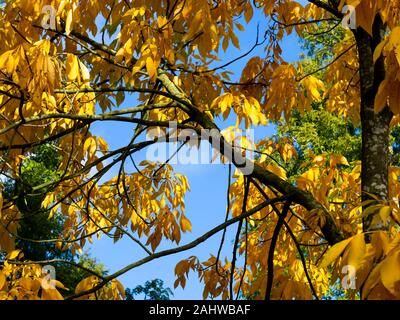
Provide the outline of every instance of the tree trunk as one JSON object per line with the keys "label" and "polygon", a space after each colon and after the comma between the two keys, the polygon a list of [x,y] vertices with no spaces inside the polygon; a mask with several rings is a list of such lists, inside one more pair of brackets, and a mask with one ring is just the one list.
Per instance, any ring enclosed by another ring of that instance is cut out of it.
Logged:
{"label": "tree trunk", "polygon": [[[378,115],[374,111],[374,101],[380,84],[385,76],[384,62],[382,56],[374,66],[373,59],[373,54],[376,47],[381,41],[383,37],[383,23],[378,15],[374,21],[372,38],[367,32],[360,28],[355,31],[355,37],[357,42],[360,66],[361,123],[362,129],[362,169],[361,177],[362,181],[361,185],[363,201],[373,199],[372,194],[382,200],[388,200],[389,192],[388,179],[389,157],[389,143],[390,123],[393,115],[387,105]],[[371,224],[374,213],[363,219],[363,231],[371,231]]]}

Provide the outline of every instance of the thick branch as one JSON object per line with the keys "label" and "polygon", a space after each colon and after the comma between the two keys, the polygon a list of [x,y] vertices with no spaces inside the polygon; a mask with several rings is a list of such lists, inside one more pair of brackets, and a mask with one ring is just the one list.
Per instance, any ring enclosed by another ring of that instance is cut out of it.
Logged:
{"label": "thick branch", "polygon": [[343,14],[336,9],[338,8],[335,8],[324,2],[320,0],[307,0],[311,3],[327,11],[335,16],[339,18],[343,18]]}
{"label": "thick branch", "polygon": [[324,218],[325,224],[321,228],[323,234],[326,240],[332,245],[344,239],[342,234],[335,224],[333,219],[325,208],[309,193],[298,188],[257,164],[243,157],[240,148],[235,148],[225,140],[217,126],[212,119],[203,113],[190,103],[187,99],[185,100],[183,93],[172,83],[166,74],[160,74],[159,78],[170,93],[187,102],[184,106],[181,106],[184,111],[188,113],[191,119],[201,125],[204,129],[208,129],[212,142],[217,144],[212,146],[217,150],[226,152],[223,155],[237,167],[254,167],[251,176],[259,181],[264,185],[271,186],[284,195],[292,194],[292,201],[301,205],[308,210],[320,210]]}

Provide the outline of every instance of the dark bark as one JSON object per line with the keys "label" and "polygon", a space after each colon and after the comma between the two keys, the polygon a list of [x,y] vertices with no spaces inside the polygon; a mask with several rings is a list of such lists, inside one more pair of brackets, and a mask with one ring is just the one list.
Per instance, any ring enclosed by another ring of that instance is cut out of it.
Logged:
{"label": "dark bark", "polygon": [[[379,113],[375,113],[374,108],[374,101],[380,84],[385,76],[385,71],[384,62],[382,56],[374,65],[373,60],[373,54],[376,47],[381,41],[383,37],[384,26],[379,16],[377,16],[374,22],[373,29],[373,36],[369,35],[367,32],[360,28],[355,32],[355,37],[357,42],[360,66],[361,125],[362,127],[362,170],[361,177],[362,181],[361,185],[363,201],[372,199],[371,194],[376,196],[381,200],[387,200],[389,193],[388,179],[389,157],[389,143],[390,123],[393,115],[387,106]],[[370,231],[373,214],[363,219],[363,227],[364,231]]]}

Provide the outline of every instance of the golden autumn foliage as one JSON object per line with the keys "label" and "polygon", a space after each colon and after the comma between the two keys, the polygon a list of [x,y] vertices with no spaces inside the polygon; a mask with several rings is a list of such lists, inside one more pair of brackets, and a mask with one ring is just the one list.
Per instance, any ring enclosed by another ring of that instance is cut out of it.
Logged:
{"label": "golden autumn foliage", "polygon": [[[294,110],[304,113],[310,110],[313,103],[326,102],[327,110],[364,127],[366,104],[378,114],[388,112],[390,126],[397,125],[400,112],[400,2],[396,0],[291,1],[287,0],[139,0],[125,1],[103,0],[12,0],[0,5],[0,198],[0,251],[5,254],[0,266],[0,299],[124,299],[124,289],[117,277],[152,260],[193,248],[230,225],[239,225],[233,258],[214,253],[204,262],[193,256],[176,263],[176,286],[185,287],[189,272],[195,272],[204,285],[203,298],[233,299],[240,295],[253,299],[321,299],[343,278],[343,267],[351,266],[357,275],[355,285],[344,290],[349,298],[374,299],[400,299],[400,182],[400,168],[387,165],[386,192],[383,196],[362,179],[375,174],[368,171],[369,159],[350,164],[341,154],[315,154],[312,161],[302,164],[304,169],[293,182],[284,166],[270,159],[278,157],[285,163],[298,156],[294,141],[273,141],[267,137],[253,143],[243,138],[239,143],[243,150],[254,147],[259,153],[254,162],[254,172],[246,176],[236,169],[228,191],[228,215],[225,223],[221,212],[221,224],[193,241],[182,245],[182,234],[191,232],[190,212],[185,211],[184,195],[190,190],[190,181],[169,164],[145,160],[135,164],[135,154],[159,142],[150,133],[146,140],[144,133],[164,132],[171,121],[177,122],[179,133],[184,129],[213,129],[221,143],[232,144],[235,130],[270,124],[281,119],[290,119]],[[18,196],[4,197],[4,178],[16,181],[21,178],[21,166],[34,147],[53,142],[61,159],[58,179],[33,187],[30,194],[47,190],[42,206],[53,220],[58,214],[64,218],[63,233],[53,240],[59,250],[78,252],[105,233],[111,234],[116,242],[124,236],[145,253],[143,258],[105,277],[94,274],[83,280],[66,297],[58,291],[66,288],[58,281],[50,289],[43,286],[42,262],[27,260],[15,245],[20,221],[24,214],[18,207]],[[332,48],[334,59],[322,69],[307,74],[302,65],[284,61],[281,44],[288,35],[318,32],[318,22],[332,20],[340,27],[344,5],[355,7],[356,29],[344,29],[344,38]],[[238,35],[245,31],[258,34],[256,46],[264,47],[263,57],[243,55],[244,65],[240,75],[231,71],[233,61],[221,61],[229,48],[245,46]],[[118,149],[111,149],[106,136],[95,136],[90,125],[100,122],[124,122],[132,126],[130,143]],[[257,30],[248,30],[255,15],[263,18],[267,27],[263,41]],[[234,125],[222,131],[215,124],[234,116]],[[365,49],[363,39],[370,39],[374,47]],[[170,249],[158,250],[161,243],[169,243]],[[244,265],[237,265],[237,255],[246,260]],[[118,168],[115,177],[107,176],[113,168]],[[126,170],[126,163],[132,164],[136,170]],[[368,72],[375,72],[375,78],[368,78]],[[378,123],[371,132],[380,132]],[[362,67],[368,59],[370,69]]]}

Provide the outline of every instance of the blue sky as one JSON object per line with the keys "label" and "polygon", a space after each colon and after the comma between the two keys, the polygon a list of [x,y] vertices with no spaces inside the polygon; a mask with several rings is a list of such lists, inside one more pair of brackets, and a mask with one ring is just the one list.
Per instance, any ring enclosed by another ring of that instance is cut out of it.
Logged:
{"label": "blue sky", "polygon": [[[216,165],[205,164],[203,165],[174,165],[174,170],[186,175],[190,185],[191,191],[187,193],[185,200],[186,208],[185,215],[191,220],[193,227],[192,233],[184,234],[180,244],[184,244],[196,238],[213,227],[224,221],[226,206],[226,196],[228,173],[228,166],[220,164]],[[177,262],[194,254],[202,261],[207,260],[211,254],[216,255],[220,242],[221,232],[194,249],[178,254],[158,259],[132,270],[119,278],[125,287],[134,287],[139,284],[143,284],[147,280],[158,278],[163,280],[166,286],[172,289],[175,278],[174,269]],[[99,240],[95,240],[93,245],[88,247],[92,255],[105,265],[110,272],[114,272],[123,267],[143,257],[146,253],[130,240],[124,238],[115,244],[111,240],[104,236]],[[127,144],[133,132],[131,124],[113,123],[108,122],[95,124],[92,128],[93,134],[103,136],[107,141],[111,149],[117,148]],[[239,33],[241,50],[232,47],[224,54],[222,63],[238,56],[249,50],[254,43],[256,26],[259,21],[261,31],[265,21],[264,16],[256,12],[255,16],[244,32]],[[203,286],[199,282],[196,274],[191,272],[184,291],[179,287],[174,290],[174,299],[202,299]],[[300,53],[298,39],[294,36],[288,36],[281,45],[283,50],[283,57],[288,61],[296,61]],[[228,68],[235,73],[233,79],[238,79],[243,66],[251,56],[263,56],[263,46],[256,49],[249,57],[237,62]],[[227,235],[221,257],[231,257],[232,251],[232,244],[236,230],[236,225],[228,229]],[[256,138],[271,136],[274,132],[273,126],[259,127],[256,131]],[[132,97],[127,99],[122,107],[135,106],[136,100]],[[217,123],[222,129],[232,125],[234,119],[231,118],[224,123]],[[167,243],[162,243],[157,251],[175,246],[175,244]],[[139,163],[146,155],[142,153],[135,156],[135,162]],[[109,177],[116,174],[116,170],[112,170]]]}

